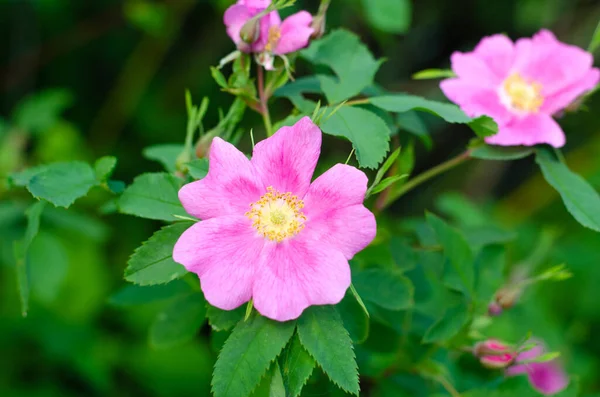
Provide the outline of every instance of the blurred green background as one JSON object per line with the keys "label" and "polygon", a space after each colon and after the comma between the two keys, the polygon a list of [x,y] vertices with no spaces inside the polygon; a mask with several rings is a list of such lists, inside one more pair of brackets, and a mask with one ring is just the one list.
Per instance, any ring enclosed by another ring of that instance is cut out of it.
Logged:
{"label": "blurred green background", "polygon": [[[39,163],[79,159],[89,161],[110,153],[120,159],[114,177],[129,183],[138,173],[160,170],[160,165],[141,156],[142,148],[158,143],[183,143],[186,123],[184,89],[189,89],[196,100],[207,95],[211,101],[205,124],[215,125],[221,108],[227,109],[233,98],[219,91],[208,70],[234,48],[222,25],[222,13],[233,1],[222,0],[124,1],[0,0],[0,177]],[[9,190],[3,181],[0,185],[0,395],[5,396],[160,396],[209,395],[212,366],[224,337],[204,327],[195,340],[181,347],[159,350],[148,347],[146,331],[164,302],[128,308],[110,306],[108,298],[123,286],[122,274],[129,255],[161,225],[156,222],[98,211],[108,194],[94,191],[69,211],[47,207],[42,217],[41,232],[32,245],[32,301],[28,317],[21,317],[14,271],[13,242],[23,236],[26,221],[22,211],[33,201],[25,190]],[[594,336],[600,331],[600,235],[583,229],[570,218],[555,192],[543,182],[531,158],[509,163],[473,161],[409,194],[394,205],[382,227],[413,216],[421,216],[427,207],[462,222],[476,210],[494,222],[518,233],[519,238],[510,245],[509,259],[516,263],[539,246],[540,235],[555,236],[544,255],[544,264],[568,263],[575,276],[566,282],[530,288],[521,304],[503,317],[499,326],[514,330],[514,335],[532,330],[561,352],[570,373],[577,374],[584,395],[600,391],[600,340]],[[562,40],[586,48],[600,17],[600,4],[595,0],[467,0],[460,2],[444,0],[333,0],[328,15],[328,28],[345,27],[357,33],[377,57],[387,58],[376,79],[386,89],[442,99],[436,81],[411,81],[410,74],[426,68],[447,67],[453,50],[470,50],[482,36],[503,32],[514,38],[530,35],[546,26]],[[569,139],[565,152],[570,166],[600,188],[600,99],[596,94],[581,110],[560,119]],[[432,149],[419,142],[416,147],[417,173],[462,150],[473,134],[465,126],[451,126],[424,116],[425,127],[434,141]],[[327,138],[328,154],[343,161],[350,148],[347,144]],[[248,111],[241,126],[264,135],[259,116]],[[274,120],[283,119],[292,107],[283,99],[273,105]],[[471,388],[478,376],[457,375],[459,391]],[[298,1],[294,9],[305,9],[316,13],[318,1]],[[338,393],[332,385],[327,389],[309,388],[307,396]],[[385,395],[366,382],[365,394]],[[309,67],[300,60],[297,67],[299,77]],[[389,3],[395,3],[395,15],[390,20]],[[465,367],[480,372],[472,362]]]}

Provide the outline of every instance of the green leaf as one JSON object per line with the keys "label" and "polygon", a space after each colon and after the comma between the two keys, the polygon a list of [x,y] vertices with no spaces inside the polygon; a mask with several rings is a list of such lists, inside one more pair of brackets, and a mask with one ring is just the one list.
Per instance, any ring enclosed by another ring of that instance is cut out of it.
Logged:
{"label": "green leaf", "polygon": [[356,107],[344,106],[338,110],[335,114],[321,124],[321,128],[326,134],[337,136],[343,136],[351,141],[356,152],[356,156],[361,167],[370,168],[374,169],[380,164],[389,149],[389,141],[390,131],[388,126],[383,120],[373,113],[367,110]]}
{"label": "green leaf", "polygon": [[172,299],[183,294],[187,294],[192,291],[191,285],[182,280],[174,280],[174,281],[161,285],[144,286],[128,284],[110,297],[108,302],[112,305],[125,307],[153,303]]}
{"label": "green leaf", "polygon": [[425,147],[429,150],[431,149],[433,144],[432,139],[428,132],[427,127],[423,120],[421,115],[416,111],[409,111],[405,112],[396,114],[396,123],[401,130],[406,131],[415,136],[419,138]]}
{"label": "green leaf", "polygon": [[377,185],[372,188],[368,193],[370,195],[376,194],[381,192],[391,186],[395,183],[399,181],[408,177],[408,175],[404,174],[406,175],[396,175],[386,178]]}
{"label": "green leaf", "polygon": [[152,346],[158,348],[166,348],[181,344],[190,340],[197,334],[198,330],[204,321],[206,313],[206,302],[201,292],[196,292],[176,298],[170,305],[157,315],[150,329],[149,340]]}
{"label": "green leaf", "polygon": [[172,225],[166,226],[158,231],[138,248],[135,251],[128,261],[128,266],[125,271],[125,279],[136,284],[143,285],[150,285],[167,283],[184,275],[187,271],[183,266],[173,261],[172,256],[174,245],[184,231],[188,229],[192,224],[189,222],[179,222]]}
{"label": "green leaf", "polygon": [[483,248],[476,259],[477,281],[476,288],[478,300],[485,302],[489,301],[495,293],[504,283],[504,272],[506,261],[506,253],[504,247],[497,245],[492,245]]}
{"label": "green leaf", "polygon": [[267,370],[291,338],[295,327],[295,321],[278,322],[256,315],[247,320],[238,323],[223,347],[215,365],[212,384],[215,397],[233,397],[248,396],[256,387]]}
{"label": "green leaf", "polygon": [[298,335],[302,344],[333,382],[342,389],[358,396],[359,390],[359,382],[356,362],[351,340],[338,313],[333,306],[312,306],[305,310],[298,320]]}
{"label": "green leaf", "polygon": [[469,319],[469,313],[468,308],[465,304],[461,304],[446,311],[443,317],[434,323],[426,332],[423,338],[423,343],[438,343],[447,341],[456,335],[467,323]]}
{"label": "green leaf", "polygon": [[456,229],[452,227],[435,215],[427,212],[426,217],[428,223],[434,231],[439,242],[442,246],[444,250],[445,256],[449,259],[450,263],[468,292],[472,294],[474,286],[474,259],[473,254],[464,236]]}
{"label": "green leaf", "polygon": [[402,275],[400,271],[389,269],[380,269],[372,268],[356,273],[353,278],[353,282],[361,297],[386,309],[393,310],[405,310],[413,306],[414,302],[413,298],[414,292],[414,288],[410,280]]}
{"label": "green leaf", "polygon": [[574,173],[564,164],[554,157],[548,149],[538,149],[536,153],[536,162],[538,163],[547,182],[559,192],[567,209],[576,220],[582,225],[596,231],[600,231],[600,196],[588,183],[585,179]]}
{"label": "green leaf", "polygon": [[385,32],[398,34],[405,33],[410,27],[412,9],[410,0],[362,0],[363,6],[366,12],[366,17],[369,24],[378,29]]}
{"label": "green leaf", "polygon": [[599,21],[592,36],[592,38],[588,47],[588,52],[593,53],[599,48],[600,48],[600,21]]}
{"label": "green leaf", "polygon": [[274,362],[271,367],[263,378],[258,386],[252,393],[249,397],[286,397],[286,392],[280,368],[278,363]]}
{"label": "green leaf", "polygon": [[104,156],[96,161],[94,165],[94,169],[97,181],[101,182],[105,182],[112,174],[117,163],[116,157],[110,156]]}
{"label": "green leaf", "polygon": [[59,239],[52,234],[40,232],[32,242],[28,250],[27,257],[27,264],[32,294],[41,301],[48,303],[52,303],[56,300],[68,274],[69,260],[68,253]]}
{"label": "green leaf", "polygon": [[281,367],[284,383],[290,397],[298,397],[313,371],[316,364],[315,360],[311,356],[302,345],[296,332],[292,338],[281,361]]}
{"label": "green leaf", "polygon": [[178,192],[183,181],[172,175],[164,173],[146,173],[135,178],[133,183],[124,191],[118,202],[118,207],[120,212],[145,218],[158,220],[173,221],[177,219],[174,215],[184,216],[188,216],[181,204],[178,197]]}
{"label": "green leaf", "polygon": [[19,104],[15,110],[14,119],[15,124],[20,128],[31,133],[37,134],[45,131],[52,127],[59,119],[61,114],[73,101],[73,96],[67,91],[63,89],[50,89],[35,94],[26,98],[24,101]]}
{"label": "green leaf", "polygon": [[470,156],[474,158],[489,160],[514,160],[524,158],[533,153],[533,148],[522,146],[498,146],[485,144],[470,151]]}
{"label": "green leaf", "polygon": [[456,77],[455,73],[451,70],[447,69],[426,69],[416,73],[412,75],[412,78],[416,80],[435,79]]}
{"label": "green leaf", "polygon": [[374,59],[368,49],[355,34],[345,30],[335,30],[321,39],[313,42],[309,48],[301,52],[301,55],[316,65],[325,65],[331,68],[337,76],[337,79],[331,76],[319,75],[320,85],[330,104],[337,103],[354,96],[373,83],[374,77],[380,66],[381,62]]}
{"label": "green leaf", "polygon": [[379,184],[385,175],[385,174],[391,167],[394,163],[398,157],[400,153],[401,148],[398,148],[392,152],[378,171],[372,184],[372,186],[375,186]]}
{"label": "green leaf", "polygon": [[495,121],[491,118],[487,116],[482,116],[472,120],[468,123],[471,129],[475,132],[478,137],[483,138],[495,135],[498,131],[498,127]]}
{"label": "green leaf", "polygon": [[317,76],[307,76],[298,78],[275,91],[274,94],[275,97],[288,97],[300,96],[305,93],[318,94],[322,92],[320,86],[320,82]]}
{"label": "green leaf", "polygon": [[362,343],[368,338],[370,327],[369,318],[365,310],[353,295],[351,292],[347,291],[345,296],[340,303],[336,304],[336,309],[342,318],[344,326],[348,332],[353,342],[358,343]]}
{"label": "green leaf", "polygon": [[211,73],[212,76],[216,83],[222,88],[228,88],[228,85],[227,81],[225,77],[219,69],[215,67],[210,67]]}
{"label": "green leaf", "polygon": [[468,123],[472,121],[459,107],[453,104],[433,101],[417,96],[402,94],[391,95],[372,97],[368,101],[375,106],[391,112],[395,112],[399,113],[408,111],[413,109],[427,112],[433,114],[442,118],[449,123]]}
{"label": "green leaf", "polygon": [[40,217],[46,203],[43,200],[32,205],[26,210],[27,224],[23,240],[15,243],[14,249],[16,261],[16,270],[18,287],[20,298],[22,315],[26,317],[29,307],[29,298],[30,292],[28,263],[27,259],[28,251],[33,240],[39,231]]}
{"label": "green leaf", "polygon": [[216,331],[224,331],[228,330],[232,328],[240,321],[244,318],[245,308],[244,304],[236,309],[227,311],[215,307],[211,305],[208,305],[207,315],[210,326]]}
{"label": "green leaf", "polygon": [[88,193],[89,189],[97,184],[96,176],[94,171],[87,163],[76,161],[71,162],[65,162],[55,163],[47,165],[31,178],[27,186],[27,188],[34,197],[44,199],[55,205],[67,208],[77,199],[84,196]]}
{"label": "green leaf", "polygon": [[42,165],[38,166],[34,166],[18,172],[11,173],[8,178],[9,184],[13,186],[26,187],[31,179],[36,175],[44,170],[46,166]]}
{"label": "green leaf", "polygon": [[199,180],[203,178],[208,174],[209,166],[208,159],[198,159],[190,162],[186,164],[189,173],[194,179]]}
{"label": "green leaf", "polygon": [[162,164],[165,169],[169,172],[174,172],[177,170],[176,163],[178,156],[182,153],[184,149],[184,145],[180,144],[162,144],[160,145],[156,145],[145,148],[142,153],[145,158],[156,161]]}

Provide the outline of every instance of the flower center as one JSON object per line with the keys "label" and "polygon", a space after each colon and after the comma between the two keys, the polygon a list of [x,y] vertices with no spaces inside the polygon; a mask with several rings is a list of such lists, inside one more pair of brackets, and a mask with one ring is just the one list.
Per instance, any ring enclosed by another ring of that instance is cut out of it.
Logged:
{"label": "flower center", "polygon": [[533,81],[527,81],[517,73],[513,73],[505,80],[502,86],[504,104],[510,108],[517,111],[534,113],[538,111],[544,101],[542,94],[541,96],[542,85]]}
{"label": "flower center", "polygon": [[267,43],[265,46],[265,50],[272,53],[281,37],[281,32],[279,27],[277,26],[270,26],[268,34],[268,38]]}
{"label": "flower center", "polygon": [[262,236],[272,241],[279,242],[292,237],[299,233],[304,227],[304,223],[306,218],[302,211],[304,204],[298,197],[289,192],[281,193],[270,186],[267,189],[267,193],[260,197],[260,199],[250,205],[251,209],[245,215],[253,222],[252,225]]}

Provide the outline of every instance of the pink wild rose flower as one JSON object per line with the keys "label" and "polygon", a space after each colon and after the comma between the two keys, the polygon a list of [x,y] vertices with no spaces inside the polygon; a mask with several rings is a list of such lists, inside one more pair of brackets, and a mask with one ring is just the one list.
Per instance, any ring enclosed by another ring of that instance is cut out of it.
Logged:
{"label": "pink wild rose flower", "polygon": [[553,395],[559,393],[567,387],[569,382],[568,377],[557,359],[545,362],[535,363],[537,362],[523,363],[525,361],[534,359],[540,356],[546,352],[544,345],[538,341],[538,345],[531,349],[518,354],[514,365],[506,369],[506,375],[511,376],[526,374],[533,388],[545,395]]}
{"label": "pink wild rose flower", "polygon": [[224,15],[224,21],[228,34],[241,51],[260,54],[264,60],[265,68],[271,70],[273,66],[273,56],[278,55],[283,55],[294,52],[306,47],[314,30],[311,26],[313,18],[311,14],[306,11],[301,11],[290,16],[282,22],[278,12],[273,11],[260,18],[258,31],[254,41],[250,44],[243,41],[240,35],[242,28],[250,19],[266,9],[270,4],[270,0],[238,0],[238,2],[227,9]]}
{"label": "pink wild rose flower", "polygon": [[219,138],[214,139],[209,152],[209,172],[204,179],[184,185],[178,195],[187,212],[203,220],[187,229],[175,244],[173,255],[174,260],[199,276],[204,294],[209,303],[224,310],[231,310],[252,299],[255,308],[264,316],[280,321],[295,319],[310,305],[338,304],[351,282],[348,260],[368,245],[376,235],[375,217],[363,204],[367,186],[367,175],[352,166],[337,164],[310,183],[321,148],[321,131],[307,116],[291,127],[284,127],[271,137],[255,145],[251,161],[232,145]]}
{"label": "pink wild rose flower", "polygon": [[552,116],[565,108],[585,92],[590,90],[599,82],[600,70],[592,68],[593,58],[591,54],[577,47],[560,42],[550,31],[542,30],[530,38],[521,38],[514,43],[507,37],[499,34],[483,38],[473,51],[465,53],[455,52],[451,57],[452,68],[457,77],[443,80],[439,86],[449,99],[458,104],[465,113],[472,117],[487,115],[493,118],[498,125],[499,131],[496,135],[485,138],[486,143],[505,146],[547,144],[560,148],[565,142],[565,135]]}

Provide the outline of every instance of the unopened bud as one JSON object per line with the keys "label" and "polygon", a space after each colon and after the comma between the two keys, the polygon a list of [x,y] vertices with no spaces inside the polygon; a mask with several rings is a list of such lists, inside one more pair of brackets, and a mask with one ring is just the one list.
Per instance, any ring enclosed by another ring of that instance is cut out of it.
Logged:
{"label": "unopened bud", "polygon": [[512,308],[519,298],[521,294],[521,288],[515,287],[508,287],[500,289],[496,294],[496,298],[495,299],[499,306],[503,309],[508,309]]}
{"label": "unopened bud", "polygon": [[488,305],[488,315],[492,317],[496,317],[501,315],[503,311],[503,309],[496,301],[492,302]]}
{"label": "unopened bud", "polygon": [[512,350],[511,346],[494,339],[490,339],[476,344],[473,350],[473,354],[478,357],[482,357],[488,355],[496,355],[510,352]]}
{"label": "unopened bud", "polygon": [[260,18],[253,17],[245,23],[242,27],[240,31],[240,37],[242,41],[248,44],[252,44],[258,40],[260,33]]}
{"label": "unopened bud", "polygon": [[319,14],[315,16],[314,16],[310,27],[313,29],[313,33],[311,34],[310,39],[313,40],[321,38],[324,34],[326,29],[326,15],[324,14]]}
{"label": "unopened bud", "polygon": [[211,145],[214,138],[217,134],[211,133],[207,133],[200,138],[197,143],[195,149],[196,155],[199,159],[204,158],[208,158]]}
{"label": "unopened bud", "polygon": [[514,361],[517,356],[513,353],[503,353],[505,354],[493,355],[488,355],[480,357],[480,362],[484,367],[492,369],[500,369],[509,367]]}

